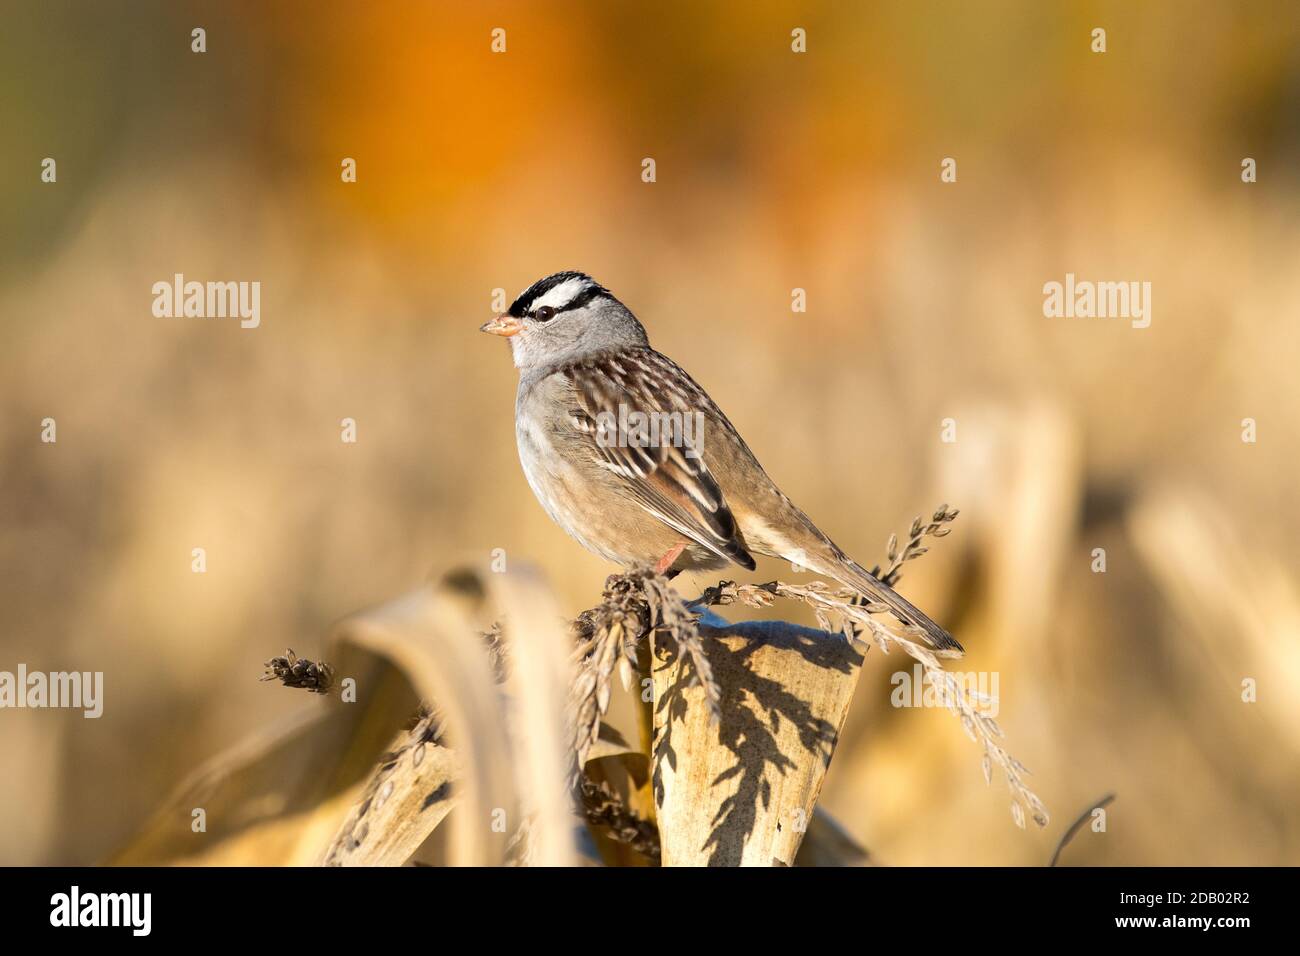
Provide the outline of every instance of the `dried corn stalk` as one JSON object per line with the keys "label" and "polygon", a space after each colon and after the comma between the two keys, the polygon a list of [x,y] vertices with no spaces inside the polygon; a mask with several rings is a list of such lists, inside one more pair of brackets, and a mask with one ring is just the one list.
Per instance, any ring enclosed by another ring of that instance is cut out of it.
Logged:
{"label": "dried corn stalk", "polygon": [[654,654],[655,788],[664,865],[792,865],[813,816],[817,799],[856,686],[865,645],[831,638],[826,632],[774,622],[752,622],[730,625],[713,615],[700,629],[720,698],[721,721],[713,722],[701,687],[692,685],[686,657],[658,641]]}
{"label": "dried corn stalk", "polygon": [[[869,638],[883,649],[899,645],[940,676],[945,672],[934,653],[871,616],[879,610],[821,584],[740,586],[725,582],[688,605],[661,576],[643,568],[609,578],[602,602],[565,629],[547,588],[531,569],[515,570],[507,576],[458,571],[441,582],[349,618],[336,629],[328,653],[333,667],[288,654],[268,662],[268,676],[323,696],[316,711],[214,760],[185,783],[117,862],[324,863],[328,865],[398,865],[410,862],[569,865],[583,861],[622,865],[862,865],[868,856],[815,806],[851,701]],[[604,722],[616,673],[628,687],[635,672],[651,671],[654,698],[646,703],[641,747],[631,746]],[[824,631],[778,622],[729,623],[707,608],[718,603],[768,604],[780,596],[811,605]],[[923,538],[943,536],[956,513],[940,508],[929,523],[917,521],[901,551],[892,540],[885,580],[896,581],[905,562],[924,553]],[[1020,780],[1021,767],[999,747],[1000,730],[974,723],[976,735],[1006,772],[1013,792],[1042,821],[1041,804]],[[200,834],[189,828],[191,808],[202,806],[211,825]],[[408,729],[417,699],[430,708]]]}

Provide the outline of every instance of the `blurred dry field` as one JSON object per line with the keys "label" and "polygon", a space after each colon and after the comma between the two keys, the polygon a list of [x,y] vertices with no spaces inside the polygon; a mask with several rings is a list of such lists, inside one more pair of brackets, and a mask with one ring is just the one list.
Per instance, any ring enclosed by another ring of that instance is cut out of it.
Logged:
{"label": "blurred dry field", "polygon": [[[310,703],[256,682],[263,659],[287,645],[311,656],[333,622],[465,560],[485,568],[494,549],[544,568],[568,615],[592,605],[610,568],[562,535],[535,503],[514,457],[514,372],[500,343],[477,334],[497,287],[510,296],[552,270],[583,269],[611,288],[726,410],[776,481],[853,555],[880,562],[888,536],[943,500],[962,509],[953,533],[906,577],[903,591],[962,639],[966,668],[1000,675],[1001,723],[1055,818],[1045,833],[1014,828],[1003,789],[984,787],[977,752],[946,713],[890,707],[890,675],[911,663],[871,651],[821,803],[884,864],[1045,864],[1068,821],[1107,791],[1117,793],[1106,834],[1081,834],[1067,864],[1297,864],[1300,860],[1300,522],[1295,506],[1300,408],[1300,12],[1294,4],[765,4],[755,11],[681,4],[3,3],[0,89],[4,123],[0,296],[0,667],[105,672],[105,714],[97,721],[55,711],[0,711],[0,862],[86,864],[108,857],[201,760]],[[1067,274],[1153,284],[1152,323],[1044,318],[1042,285]],[[173,276],[262,282],[261,324],[153,317],[151,286]],[[790,53],[791,27],[808,29],[809,53]],[[507,27],[508,53],[490,53],[489,30]],[[1089,53],[1088,32],[1107,28],[1108,53]],[[358,183],[339,182],[343,156],[357,158]],[[958,182],[939,182],[943,156],[958,159]],[[190,53],[193,26],[207,27],[208,52]],[[45,156],[58,158],[58,183],[39,181]],[[340,442],[341,419],[357,420],[358,443]],[[58,443],[39,441],[43,418],[57,420]],[[191,573],[192,548],[207,549],[207,573]],[[790,312],[794,287],[807,289],[808,312]],[[1259,182],[1240,181],[1246,156],[1258,160]],[[640,181],[642,158],[656,158],[657,182]],[[1242,419],[1258,421],[1258,441],[1242,442]],[[792,576],[773,563],[747,579]]]}

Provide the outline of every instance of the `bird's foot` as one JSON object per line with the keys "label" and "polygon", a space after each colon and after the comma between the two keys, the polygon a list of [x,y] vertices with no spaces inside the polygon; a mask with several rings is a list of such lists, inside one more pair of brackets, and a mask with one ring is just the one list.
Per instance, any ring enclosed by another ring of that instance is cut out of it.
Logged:
{"label": "bird's foot", "polygon": [[663,555],[655,566],[655,573],[663,575],[668,573],[670,568],[685,550],[687,544],[681,544],[671,549]]}

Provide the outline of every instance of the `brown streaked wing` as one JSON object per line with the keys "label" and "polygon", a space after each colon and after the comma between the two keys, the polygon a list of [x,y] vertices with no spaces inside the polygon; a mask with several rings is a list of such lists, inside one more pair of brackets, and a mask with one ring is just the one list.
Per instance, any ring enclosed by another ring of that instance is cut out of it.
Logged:
{"label": "brown streaked wing", "polygon": [[680,369],[651,349],[606,353],[579,361],[561,370],[571,384],[577,408],[573,409],[574,426],[589,440],[596,460],[622,480],[630,496],[649,512],[680,533],[718,555],[752,570],[755,565],[721,490],[701,457],[690,457],[666,439],[646,448],[633,441],[602,440],[598,423],[603,413],[613,416],[612,422],[621,421],[620,412],[695,414],[713,405]]}

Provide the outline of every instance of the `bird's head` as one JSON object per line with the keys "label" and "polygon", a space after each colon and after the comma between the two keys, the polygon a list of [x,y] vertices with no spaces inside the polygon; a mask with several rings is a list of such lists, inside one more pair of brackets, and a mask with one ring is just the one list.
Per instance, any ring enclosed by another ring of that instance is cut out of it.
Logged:
{"label": "bird's head", "polygon": [[522,370],[567,362],[610,349],[648,346],[648,340],[644,329],[632,313],[605,288],[584,273],[568,271],[553,274],[537,281],[520,294],[507,311],[484,324],[481,331],[509,338],[515,365]]}

